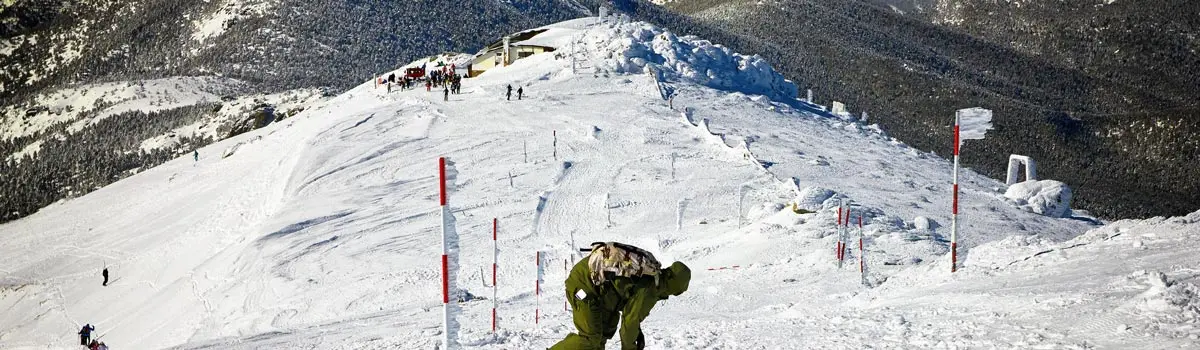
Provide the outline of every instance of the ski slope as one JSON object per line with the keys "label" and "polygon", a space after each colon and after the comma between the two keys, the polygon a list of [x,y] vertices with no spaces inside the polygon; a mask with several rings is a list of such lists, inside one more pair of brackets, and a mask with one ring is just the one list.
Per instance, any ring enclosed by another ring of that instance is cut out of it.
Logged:
{"label": "ski slope", "polygon": [[[689,292],[659,304],[643,325],[649,349],[968,348],[1200,348],[1200,211],[1186,217],[1120,221],[1097,227],[1084,220],[1050,218],[1026,212],[1003,197],[1004,184],[966,170],[963,178],[959,273],[949,274],[947,228],[917,228],[917,216],[949,225],[950,162],[915,150],[865,124],[812,112],[812,106],[781,98],[795,89],[755,56],[741,56],[695,38],[673,36],[643,23],[603,23],[584,18],[554,25],[577,33],[561,37],[570,55],[538,54],[465,81],[461,96],[415,90],[386,92],[371,81],[273,126],[240,135],[200,150],[199,162],[186,156],[1,227],[0,349],[77,349],[79,326],[89,322],[113,349],[436,349],[441,339],[440,231],[436,159],[449,156],[458,171],[449,196],[457,227],[458,286],[475,296],[491,296],[483,273],[491,263],[491,220],[499,218],[499,333],[490,333],[490,299],[461,302],[459,342],[470,349],[532,349],[549,347],[574,328],[563,308],[561,263],[591,241],[623,241],[651,250],[665,263],[682,260],[694,270]],[[852,201],[854,217],[864,216],[867,276],[858,274],[857,248],[841,270],[834,262],[836,200]],[[535,252],[545,253],[548,265],[540,299],[534,292]],[[508,84],[524,87],[525,98],[506,102],[503,91]],[[793,200],[816,213],[797,214],[784,207]],[[101,288],[100,270],[108,267],[113,283]],[[662,87],[674,92],[673,110],[663,98]]]}

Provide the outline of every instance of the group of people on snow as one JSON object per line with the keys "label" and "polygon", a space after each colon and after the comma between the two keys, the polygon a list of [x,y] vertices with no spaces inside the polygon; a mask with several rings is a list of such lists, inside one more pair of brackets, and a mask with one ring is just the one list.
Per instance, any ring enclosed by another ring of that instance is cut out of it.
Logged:
{"label": "group of people on snow", "polygon": [[397,77],[395,73],[391,73],[384,82],[387,86],[388,92],[390,93],[393,85],[399,86],[401,90],[411,89],[416,82],[416,79],[407,76],[403,76]]}
{"label": "group of people on snow", "polygon": [[444,66],[440,69],[426,72],[423,77],[401,76],[398,77],[395,73],[391,73],[381,82],[386,85],[389,93],[391,92],[393,84],[400,86],[401,90],[405,90],[413,87],[419,79],[423,79],[427,91],[433,91],[434,88],[443,88],[447,101],[449,94],[460,94],[463,76],[460,76],[455,73],[455,67],[453,64],[448,66]]}
{"label": "group of people on snow", "polygon": [[[454,65],[450,65],[437,70],[427,72],[424,78],[426,90],[431,92],[435,88],[442,88],[443,96],[444,101],[448,101],[451,94],[461,94],[462,80],[466,77],[454,73]],[[402,90],[410,88],[416,83],[417,79],[406,76],[402,76],[398,77],[395,73],[391,73],[383,81],[390,93],[393,84],[399,85]],[[513,85],[509,84],[506,90],[506,100],[511,101],[514,90]],[[524,93],[523,87],[519,86],[516,89],[517,100],[522,100]]]}
{"label": "group of people on snow", "polygon": [[79,332],[80,338],[80,344],[84,346],[88,347],[89,350],[108,350],[108,346],[104,343],[97,340],[99,339],[91,339],[91,334],[95,331],[95,327],[89,324],[85,324]]}
{"label": "group of people on snow", "polygon": [[[90,350],[108,350],[108,346],[103,342],[98,341],[98,339],[92,339],[92,335],[95,331],[95,326],[89,324],[85,324],[78,333],[80,337],[80,345],[86,346]],[[101,273],[103,279],[102,283],[102,287],[106,287],[109,282],[109,269],[105,266]]]}
{"label": "group of people on snow", "polygon": [[[509,84],[507,87],[506,97],[506,101],[507,100],[511,101],[511,99],[513,91],[513,87]],[[518,101],[519,100],[521,100],[523,96],[523,87],[518,87],[517,92]]]}

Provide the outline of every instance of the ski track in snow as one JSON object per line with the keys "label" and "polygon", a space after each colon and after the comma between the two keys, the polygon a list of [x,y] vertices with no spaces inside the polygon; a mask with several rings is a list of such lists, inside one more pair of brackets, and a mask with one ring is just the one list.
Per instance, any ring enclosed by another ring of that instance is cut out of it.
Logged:
{"label": "ski track in snow", "polygon": [[[563,25],[588,29],[562,38],[578,44],[581,69],[551,55],[536,55],[464,82],[464,93],[443,101],[441,92],[420,89],[385,93],[370,82],[282,122],[202,149],[200,163],[186,156],[1,227],[0,255],[8,259],[0,277],[0,349],[73,349],[79,325],[91,322],[114,349],[254,349],[267,348],[396,349],[437,348],[441,338],[440,237],[436,158],[450,157],[457,171],[449,203],[456,223],[456,286],[475,296],[491,296],[485,271],[492,262],[491,218],[499,218],[499,333],[490,334],[490,299],[461,302],[459,343],[474,350],[547,348],[574,328],[564,308],[562,261],[593,241],[622,241],[651,250],[665,263],[682,260],[693,269],[690,291],[659,304],[643,325],[650,349],[961,348],[1063,349],[1068,348],[1196,348],[1200,334],[1199,212],[1187,217],[1121,221],[1097,228],[1077,220],[1051,219],[1022,211],[1002,198],[1000,182],[963,171],[960,272],[949,275],[945,227],[929,232],[912,228],[913,217],[924,216],[948,226],[950,162],[915,150],[855,121],[809,113],[759,96],[709,89],[686,80],[704,75],[667,74],[676,109],[669,108],[652,76],[621,73],[640,52],[602,52],[646,40],[672,42],[639,24],[600,24],[584,19]],[[813,214],[795,214],[782,205],[797,198],[794,178],[801,188],[818,187],[853,201],[853,213],[864,216],[868,287],[857,270],[857,244],[841,270],[833,262],[835,208],[827,201]],[[539,302],[534,294],[534,251],[546,251],[546,275]],[[705,47],[714,66],[692,66],[697,72],[723,67],[719,50]],[[526,88],[525,100],[504,100],[507,84]],[[111,286],[100,287],[99,271],[106,265],[114,275]],[[541,305],[541,324],[533,324],[534,304]]]}

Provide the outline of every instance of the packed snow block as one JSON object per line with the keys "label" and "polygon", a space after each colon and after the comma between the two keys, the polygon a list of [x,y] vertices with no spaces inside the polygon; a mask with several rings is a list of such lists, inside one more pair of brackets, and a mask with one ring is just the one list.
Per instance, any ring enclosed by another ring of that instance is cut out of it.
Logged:
{"label": "packed snow block", "polygon": [[747,221],[756,221],[761,220],[769,216],[783,211],[786,207],[783,203],[769,202],[764,202],[759,205],[751,206],[747,208],[746,217]]}
{"label": "packed snow block", "polygon": [[574,164],[572,161],[563,161],[559,170],[558,176],[556,177],[555,184],[560,183],[569,173]]}
{"label": "packed snow block", "polygon": [[1072,197],[1072,191],[1066,184],[1053,180],[1036,180],[1018,183],[1009,187],[1004,195],[1023,209],[1035,213],[1055,218],[1068,217],[1070,213],[1070,204]]}
{"label": "packed snow block", "polygon": [[726,143],[724,134],[712,132],[709,124],[709,120],[706,118],[701,120],[697,126],[709,141],[721,146],[728,148],[730,146]]}
{"label": "packed snow block", "polygon": [[242,142],[239,142],[229,147],[222,153],[222,158],[227,158],[235,154],[237,151],[243,144]]}
{"label": "packed snow block", "polygon": [[913,224],[914,228],[918,230],[929,231],[933,231],[940,227],[940,224],[934,220],[923,216],[918,216],[913,219]]}
{"label": "packed snow block", "polygon": [[1133,308],[1139,309],[1140,313],[1153,315],[1168,316],[1179,319],[1195,319],[1200,318],[1200,286],[1193,284],[1171,279],[1167,274],[1159,271],[1147,271],[1143,270],[1130,276],[1130,280],[1136,281],[1145,278],[1142,287],[1146,288],[1144,292],[1134,298]]}
{"label": "packed snow block", "polygon": [[843,103],[838,101],[832,101],[832,107],[830,112],[836,115],[845,117],[849,115]]}
{"label": "packed snow block", "polygon": [[684,122],[693,127],[698,126],[693,120],[692,117],[693,111],[689,106],[688,108],[684,108],[684,109],[681,113],[681,117]]}
{"label": "packed snow block", "polygon": [[548,200],[552,192],[547,190],[542,192],[538,197],[537,205],[531,219],[532,223],[532,233],[537,234],[539,227],[542,215],[547,207]]}
{"label": "packed snow block", "polygon": [[750,145],[751,141],[745,138],[741,143],[740,150],[743,154],[743,158],[750,160],[754,164],[765,170],[767,167],[764,163],[758,160],[750,150]]}
{"label": "packed snow block", "polygon": [[1025,171],[1025,181],[1036,180],[1036,163],[1031,157],[1013,154],[1010,156],[1006,180],[1006,185],[1012,185],[1018,182],[1021,167],[1023,166]]}
{"label": "packed snow block", "polygon": [[800,190],[798,196],[795,201],[799,208],[811,211],[818,211],[826,208],[825,203],[836,195],[836,192],[822,187],[813,187],[809,186]]}

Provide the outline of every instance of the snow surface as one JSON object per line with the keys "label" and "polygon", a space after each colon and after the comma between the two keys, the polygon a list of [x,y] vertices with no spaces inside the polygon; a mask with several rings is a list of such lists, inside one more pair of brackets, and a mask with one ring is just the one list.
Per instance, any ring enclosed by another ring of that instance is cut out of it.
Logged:
{"label": "snow surface", "polygon": [[[456,225],[457,285],[473,296],[490,295],[483,272],[492,261],[491,220],[499,217],[499,333],[490,334],[490,299],[460,302],[458,342],[471,349],[528,349],[549,347],[574,328],[563,306],[561,263],[588,242],[615,240],[648,248],[665,263],[682,260],[694,270],[689,292],[659,304],[643,325],[649,349],[960,348],[1196,348],[1200,332],[1200,211],[1186,217],[1120,221],[1098,228],[1080,220],[1050,218],[1021,210],[993,189],[1003,185],[968,170],[961,175],[960,272],[950,275],[945,230],[927,221],[949,222],[950,162],[909,147],[859,122],[811,112],[802,104],[711,87],[708,71],[727,81],[771,73],[759,88],[783,80],[767,67],[739,70],[717,49],[658,51],[659,30],[640,23],[592,26],[569,21],[588,40],[585,67],[631,67],[632,57],[667,57],[689,65],[659,65],[654,76],[637,70],[580,73],[552,54],[535,55],[464,81],[464,92],[443,103],[441,93],[412,90],[387,93],[368,82],[284,122],[205,147],[198,163],[187,156],[1,226],[0,310],[0,349],[74,349],[78,327],[89,322],[113,349],[258,349],[262,348],[391,349],[436,348],[441,339],[440,226],[436,157],[450,156],[456,170],[450,202]],[[853,217],[863,216],[867,275],[859,276],[857,248],[841,270],[834,263],[836,205],[851,200]],[[534,296],[535,250],[546,253],[544,294]],[[525,87],[524,101],[504,101],[507,83]],[[113,284],[101,288],[99,273],[107,265]],[[816,213],[798,214],[785,207],[793,201]],[[676,94],[673,111],[662,98],[665,88]],[[535,305],[541,305],[541,324],[533,324]]]}

